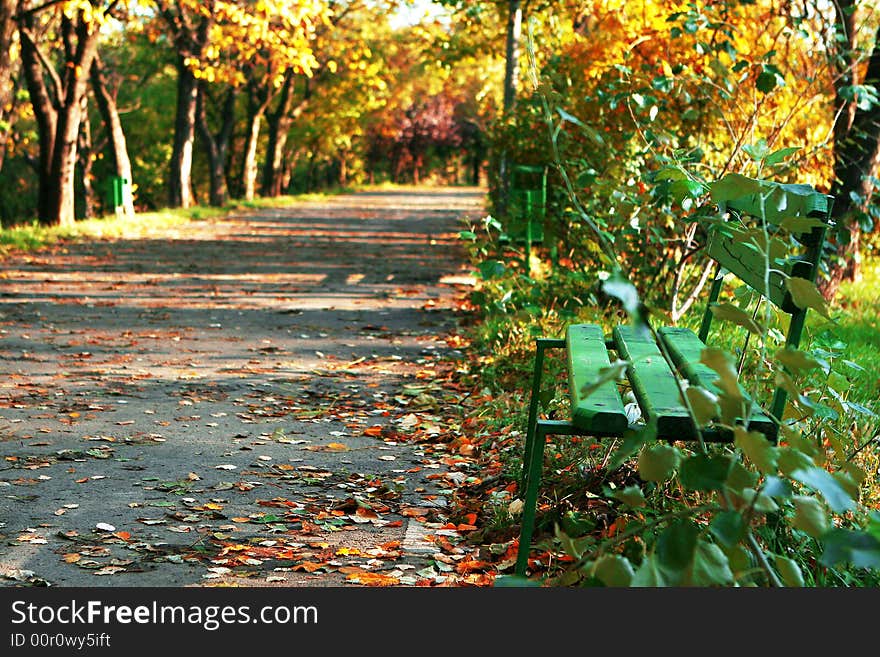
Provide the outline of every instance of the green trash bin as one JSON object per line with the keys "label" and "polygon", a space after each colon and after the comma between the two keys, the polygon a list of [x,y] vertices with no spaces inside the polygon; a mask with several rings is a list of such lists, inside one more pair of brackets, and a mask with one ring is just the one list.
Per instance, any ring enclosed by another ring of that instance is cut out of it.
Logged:
{"label": "green trash bin", "polygon": [[118,215],[124,213],[126,197],[130,192],[130,183],[125,177],[115,176],[108,179],[107,190],[107,202],[108,208]]}
{"label": "green trash bin", "polygon": [[509,218],[507,231],[509,239],[526,244],[527,248],[543,241],[544,221],[546,214],[546,184],[547,174],[546,167],[530,165],[514,165],[511,170],[511,178],[508,209]]}

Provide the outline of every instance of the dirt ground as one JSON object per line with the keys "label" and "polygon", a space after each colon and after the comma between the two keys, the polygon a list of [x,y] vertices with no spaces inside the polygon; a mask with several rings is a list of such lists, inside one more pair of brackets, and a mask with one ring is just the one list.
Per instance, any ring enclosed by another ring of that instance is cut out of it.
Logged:
{"label": "dirt ground", "polygon": [[481,217],[482,189],[419,189],[346,195],[214,220],[200,220],[141,239],[70,242],[43,252],[5,256],[0,264],[0,581],[6,586],[218,586],[448,585],[464,581],[469,552],[456,546],[461,533],[445,516],[450,490],[473,474],[441,448],[456,431],[455,396],[442,383],[462,354],[456,349],[456,302],[472,283],[457,232]]}

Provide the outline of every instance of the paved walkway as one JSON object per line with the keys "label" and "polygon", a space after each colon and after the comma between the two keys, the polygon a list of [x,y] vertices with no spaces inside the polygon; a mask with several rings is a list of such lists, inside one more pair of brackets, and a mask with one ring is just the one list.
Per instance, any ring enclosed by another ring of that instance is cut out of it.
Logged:
{"label": "paved walkway", "polygon": [[454,304],[468,280],[458,236],[461,217],[480,218],[482,190],[457,188],[358,193],[217,220],[195,222],[146,239],[84,242],[0,260],[0,580],[6,586],[199,586],[223,583],[248,586],[419,585],[450,583],[468,556],[444,516],[447,493],[468,476],[466,463],[449,458],[441,446],[455,434],[454,392],[442,386],[456,355]]}

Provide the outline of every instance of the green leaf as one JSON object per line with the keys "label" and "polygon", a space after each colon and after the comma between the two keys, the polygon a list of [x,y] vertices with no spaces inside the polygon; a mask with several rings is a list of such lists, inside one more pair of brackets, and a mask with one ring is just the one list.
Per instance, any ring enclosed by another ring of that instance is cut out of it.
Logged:
{"label": "green leaf", "polygon": [[746,488],[740,494],[746,507],[752,507],[756,511],[763,513],[772,513],[779,510],[778,504],[769,496],[762,492],[750,488]]}
{"label": "green leaf", "polygon": [[762,71],[759,75],[756,81],[756,88],[763,93],[768,94],[776,88],[785,86],[785,79],[776,67],[769,65],[765,65]]}
{"label": "green leaf", "polygon": [[720,490],[724,485],[730,471],[732,462],[729,457],[717,455],[712,456],[699,454],[688,458],[683,461],[680,468],[680,479],[683,487],[689,490],[704,491]]}
{"label": "green leaf", "polygon": [[679,580],[694,559],[699,534],[699,530],[692,522],[685,520],[677,520],[669,525],[658,537],[655,552],[659,566],[668,577],[674,580]]}
{"label": "green leaf", "polygon": [[[802,432],[796,431],[787,431],[785,435],[785,439],[791,447],[802,452],[811,458],[819,454],[819,450],[814,440],[811,440],[803,436]],[[787,425],[782,426],[787,427]]]}
{"label": "green leaf", "polygon": [[761,335],[764,331],[763,327],[759,324],[748,314],[733,304],[727,303],[716,303],[711,305],[710,309],[713,315],[718,319],[730,321],[745,328],[750,332],[757,335]]}
{"label": "green leaf", "polygon": [[658,170],[654,175],[654,179],[658,181],[666,181],[689,180],[691,179],[689,175],[682,167],[671,165],[670,166],[666,166]]}
{"label": "green leaf", "polygon": [[870,514],[868,522],[865,529],[869,534],[877,540],[880,541],[880,512],[875,511]]}
{"label": "green leaf", "polygon": [[501,276],[505,273],[506,269],[502,263],[496,260],[489,260],[479,263],[477,266],[483,279],[488,280]]}
{"label": "green leaf", "polygon": [[816,465],[811,458],[799,450],[789,447],[782,447],[779,452],[778,465],[780,471],[787,476],[791,476],[794,471],[812,468]]}
{"label": "green leaf", "polygon": [[680,460],[680,453],[676,447],[664,444],[658,444],[653,446],[644,448],[640,453],[638,461],[638,469],[640,477],[645,481],[651,481],[660,482],[668,480],[672,475]]}
{"label": "green leaf", "polygon": [[740,543],[729,548],[724,548],[724,552],[732,569],[736,572],[741,573],[750,570],[753,566],[753,557],[747,548]]}
{"label": "green leaf", "polygon": [[707,586],[726,585],[732,583],[734,578],[727,557],[718,546],[700,539],[697,545],[688,575],[683,583],[694,586]]}
{"label": "green leaf", "polygon": [[768,155],[764,159],[764,161],[767,166],[773,166],[782,162],[787,158],[800,150],[800,147],[789,147],[787,148],[780,149]]}
{"label": "green leaf", "polygon": [[805,309],[812,308],[828,319],[832,319],[829,313],[828,303],[818,290],[814,283],[806,279],[792,276],[786,279],[786,287],[790,294],[793,302],[798,308]]}
{"label": "green leaf", "polygon": [[614,554],[606,554],[599,558],[595,563],[593,568],[595,575],[605,586],[612,587],[628,587],[632,583],[635,573],[628,559],[620,555]]}
{"label": "green leaf", "polygon": [[542,585],[540,581],[531,579],[524,576],[514,575],[500,575],[494,579],[493,586],[499,588],[530,587],[541,587]]}
{"label": "green leaf", "polygon": [[856,567],[880,569],[880,542],[873,536],[866,532],[836,528],[824,535],[822,539],[824,551],[820,561],[823,565],[833,567],[843,563],[849,563]]}
{"label": "green leaf", "polygon": [[760,432],[746,431],[743,427],[737,426],[734,430],[734,444],[741,449],[751,462],[764,474],[775,474],[777,470],[778,449],[774,446]]}
{"label": "green leaf", "polygon": [[759,181],[740,174],[731,173],[726,175],[722,178],[710,184],[710,195],[713,202],[718,203],[723,203],[749,195],[758,194],[763,190]]}
{"label": "green leaf", "polygon": [[765,158],[769,152],[769,150],[766,139],[761,138],[754,144],[744,145],[742,149],[745,153],[755,161],[759,162]]}
{"label": "green leaf", "polygon": [[762,488],[763,493],[773,498],[782,499],[786,499],[792,496],[793,490],[792,486],[785,480],[775,476],[766,476]]}
{"label": "green leaf", "polygon": [[627,313],[634,321],[644,323],[643,310],[640,302],[638,293],[634,285],[624,278],[620,272],[616,272],[602,283],[602,291],[606,294],[619,300]]}
{"label": "green leaf", "polygon": [[610,381],[616,381],[623,375],[630,363],[628,361],[618,360],[606,367],[600,368],[597,373],[597,379],[583,385],[580,391],[581,397],[587,397],[594,392]]}
{"label": "green leaf", "polygon": [[645,505],[645,498],[641,489],[637,485],[632,485],[620,490],[618,490],[613,493],[614,498],[632,507],[639,507]]}
{"label": "green leaf", "polygon": [[840,513],[856,508],[854,500],[840,482],[824,469],[819,467],[812,467],[796,470],[789,476],[810,488],[822,494],[832,511]]}
{"label": "green leaf", "polygon": [[787,586],[792,587],[804,587],[804,580],[801,570],[797,563],[791,559],[778,555],[773,555],[775,564],[783,583]]}
{"label": "green leaf", "polygon": [[477,237],[476,233],[472,231],[459,231],[459,238],[465,240],[472,241],[476,241]]}
{"label": "green leaf", "polygon": [[619,448],[615,450],[612,456],[608,467],[612,469],[617,469],[642,447],[646,443],[655,439],[657,435],[656,421],[649,420],[648,424],[641,430],[625,430],[623,436],[623,440]]}
{"label": "green leaf", "polygon": [[821,504],[816,498],[808,496],[794,496],[792,500],[795,506],[795,514],[792,523],[794,527],[803,531],[814,538],[818,538],[828,531],[829,525],[825,510]]}
{"label": "green leaf", "polygon": [[758,481],[760,475],[746,468],[738,458],[731,461],[731,467],[725,482],[725,486],[735,492],[740,492],[744,489],[750,487],[754,488]]}
{"label": "green leaf", "polygon": [[719,379],[715,382],[721,390],[725,394],[732,399],[737,400],[742,400],[743,396],[738,384],[738,378],[736,368],[732,359],[727,352],[720,348],[716,347],[706,347],[701,352],[700,361],[719,375]]}
{"label": "green leaf", "polygon": [[804,371],[821,367],[821,363],[810,355],[800,350],[789,347],[786,347],[777,351],[774,356],[775,360],[790,370],[796,372]]}
{"label": "green leaf", "polygon": [[685,394],[696,421],[699,426],[704,426],[715,419],[720,415],[720,409],[718,405],[716,396],[700,386],[690,386],[685,390]]}
{"label": "green leaf", "polygon": [[833,477],[853,500],[857,500],[859,497],[859,483],[847,472],[843,471],[839,471],[832,474]]}
{"label": "green leaf", "polygon": [[737,544],[745,537],[746,527],[743,517],[738,511],[724,511],[717,514],[713,519],[709,526],[709,532],[725,547],[730,548]]}
{"label": "green leaf", "polygon": [[648,587],[653,588],[667,586],[671,583],[664,574],[661,569],[655,554],[649,554],[643,559],[641,564],[634,576],[631,583],[632,587]]}
{"label": "green leaf", "polygon": [[594,516],[581,513],[573,510],[569,510],[561,517],[562,531],[570,536],[582,537],[594,530],[597,525],[597,522]]}

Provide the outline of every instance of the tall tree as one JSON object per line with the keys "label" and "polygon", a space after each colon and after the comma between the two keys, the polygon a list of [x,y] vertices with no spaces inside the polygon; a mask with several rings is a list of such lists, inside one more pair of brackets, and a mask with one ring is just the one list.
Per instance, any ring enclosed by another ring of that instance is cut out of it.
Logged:
{"label": "tall tree", "polygon": [[132,191],[133,179],[132,168],[127,146],[127,141],[120,117],[117,102],[117,96],[119,88],[119,82],[113,83],[109,81],[110,76],[100,55],[96,55],[91,68],[90,77],[94,97],[106,129],[110,147],[111,160],[114,175],[128,182],[124,189],[122,211],[126,216],[134,216],[134,208]]}
{"label": "tall tree", "polygon": [[14,90],[12,78],[16,63],[11,56],[16,32],[15,14],[18,8],[19,0],[0,0],[0,170],[2,170],[12,113]]}
{"label": "tall tree", "polygon": [[217,2],[210,0],[200,3],[189,0],[155,0],[158,12],[171,35],[175,51],[175,64],[177,72],[177,95],[173,143],[168,176],[168,201],[170,206],[187,208],[194,204],[192,185],[193,148],[195,139],[198,84],[197,72],[204,56],[211,29],[214,25]]}
{"label": "tall tree", "polygon": [[226,165],[235,122],[235,106],[239,91],[237,86],[229,86],[225,91],[218,121],[219,127],[216,133],[211,131],[207,113],[207,106],[210,100],[208,86],[204,81],[199,86],[197,102],[197,119],[198,127],[207,151],[209,160],[209,188],[210,204],[214,206],[222,206],[228,201],[228,185],[226,177]]}
{"label": "tall tree", "polygon": [[[74,186],[77,157],[77,146],[84,107],[83,98],[87,92],[90,68],[97,51],[101,23],[113,12],[119,0],[111,0],[108,6],[94,0],[84,5],[80,3],[53,5],[44,4],[26,9],[20,14],[19,26],[24,72],[39,130],[40,142],[40,184],[38,217],[42,223],[64,225],[75,222]],[[36,15],[41,11],[55,11],[59,25],[58,29],[62,42],[59,70],[40,49]],[[46,76],[51,80],[51,90],[46,82]]]}
{"label": "tall tree", "polygon": [[[836,225],[834,244],[837,257],[830,262],[828,279],[821,282],[820,287],[827,298],[833,298],[842,282],[858,280],[860,276],[860,244],[862,233],[859,216],[865,212],[872,199],[875,189],[874,182],[880,168],[880,102],[867,96],[871,88],[880,89],[880,28],[876,33],[868,49],[864,48],[859,41],[860,12],[857,0],[839,0],[835,4],[838,43],[842,45],[836,57],[838,75],[835,87],[836,122],[834,126],[834,174],[831,192],[835,199],[833,215]],[[867,52],[867,65],[863,63]]]}
{"label": "tall tree", "polygon": [[[266,153],[262,177],[261,192],[263,196],[276,197],[282,194],[284,172],[284,155],[290,127],[292,123],[305,107],[309,98],[308,92],[304,94],[301,100],[295,104],[295,98],[294,87],[297,76],[291,68],[285,72],[284,79],[276,106],[268,115],[267,119],[268,129]],[[309,78],[305,78],[306,86],[308,91]]]}

